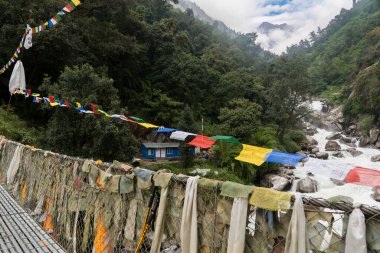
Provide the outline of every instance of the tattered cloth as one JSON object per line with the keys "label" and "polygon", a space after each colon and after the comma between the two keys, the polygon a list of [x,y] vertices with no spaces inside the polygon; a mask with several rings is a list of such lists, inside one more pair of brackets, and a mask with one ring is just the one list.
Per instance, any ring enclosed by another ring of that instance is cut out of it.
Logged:
{"label": "tattered cloth", "polygon": [[290,208],[290,203],[292,195],[292,194],[285,192],[280,192],[272,189],[259,187],[255,187],[253,191],[253,193],[249,201],[249,204],[264,209],[272,211],[285,210],[291,209]]}

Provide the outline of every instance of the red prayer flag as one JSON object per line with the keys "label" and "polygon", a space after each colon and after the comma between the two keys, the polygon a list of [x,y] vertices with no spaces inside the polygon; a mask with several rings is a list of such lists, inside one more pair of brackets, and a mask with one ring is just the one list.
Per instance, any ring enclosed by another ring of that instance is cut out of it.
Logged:
{"label": "red prayer flag", "polygon": [[70,103],[66,100],[65,99],[65,104],[69,109],[71,107]]}
{"label": "red prayer flag", "polygon": [[211,147],[216,141],[217,140],[210,140],[208,136],[198,135],[190,142],[186,144],[198,147],[205,149],[207,149]]}
{"label": "red prayer flag", "polygon": [[49,96],[50,103],[54,103],[55,101],[55,100],[54,96]]}
{"label": "red prayer flag", "polygon": [[100,114],[98,110],[97,109],[97,105],[92,103],[90,105],[92,109],[92,112],[93,110],[94,114],[99,115]]}

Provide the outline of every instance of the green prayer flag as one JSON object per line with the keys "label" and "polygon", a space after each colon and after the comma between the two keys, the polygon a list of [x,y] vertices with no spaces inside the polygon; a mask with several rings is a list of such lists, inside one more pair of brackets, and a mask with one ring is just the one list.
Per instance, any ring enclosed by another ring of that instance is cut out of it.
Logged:
{"label": "green prayer flag", "polygon": [[217,140],[224,141],[237,144],[240,144],[240,141],[234,137],[230,136],[224,136],[216,135],[218,136],[213,136],[208,139],[215,140]]}
{"label": "green prayer flag", "polygon": [[141,123],[146,122],[142,119],[137,117],[132,116],[128,117],[133,120]]}

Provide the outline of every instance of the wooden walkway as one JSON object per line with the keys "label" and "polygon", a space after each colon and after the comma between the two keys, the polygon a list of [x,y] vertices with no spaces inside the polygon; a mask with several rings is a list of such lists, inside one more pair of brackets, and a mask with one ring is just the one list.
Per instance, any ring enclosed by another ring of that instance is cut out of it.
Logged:
{"label": "wooden walkway", "polygon": [[0,184],[0,253],[28,253],[32,252],[41,253],[50,253],[54,252],[65,253],[66,251],[51,238],[17,203]]}

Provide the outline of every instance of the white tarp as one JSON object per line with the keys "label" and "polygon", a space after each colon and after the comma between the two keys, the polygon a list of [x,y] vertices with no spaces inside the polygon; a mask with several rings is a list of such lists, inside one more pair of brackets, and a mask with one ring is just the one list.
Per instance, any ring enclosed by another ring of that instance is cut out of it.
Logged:
{"label": "white tarp", "polygon": [[23,65],[21,61],[17,61],[15,65],[10,79],[9,86],[9,90],[12,94],[16,88],[22,89],[26,89],[25,73]]}
{"label": "white tarp", "polygon": [[187,138],[185,137],[191,136],[189,135],[196,136],[196,134],[180,131],[176,131],[171,134],[170,139],[178,140],[183,141]]}
{"label": "white tarp", "polygon": [[304,169],[308,172],[312,173],[315,175],[323,175],[340,181],[344,181],[346,177],[350,170],[351,170],[355,167],[351,164],[332,160],[324,160],[309,158],[309,159],[304,165]]}

